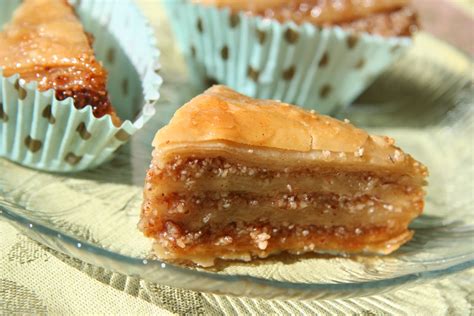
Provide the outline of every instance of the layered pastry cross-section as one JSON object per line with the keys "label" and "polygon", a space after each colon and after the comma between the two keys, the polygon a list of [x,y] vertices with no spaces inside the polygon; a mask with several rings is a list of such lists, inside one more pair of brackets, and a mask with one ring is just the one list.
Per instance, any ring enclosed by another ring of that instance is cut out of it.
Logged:
{"label": "layered pastry cross-section", "polygon": [[170,123],[157,133],[154,140],[153,159],[146,178],[143,206],[139,226],[146,236],[154,238],[156,254],[163,259],[212,267],[216,259],[249,260],[283,252],[298,254],[309,252],[389,254],[413,236],[407,225],[422,212],[427,168],[395,146],[392,138],[370,135],[347,122],[343,122],[290,105],[274,101],[252,99],[223,86],[214,86],[185,105],[176,112]]}
{"label": "layered pastry cross-section", "polygon": [[410,36],[418,25],[416,11],[410,6],[411,0],[376,0],[372,1],[362,0],[340,0],[336,1],[328,0],[245,0],[241,1],[229,0],[193,0],[194,2],[206,5],[212,5],[223,8],[229,8],[234,12],[245,12],[251,15],[255,15],[273,19],[283,22],[292,21],[299,24],[310,23],[319,26],[332,26],[337,25],[343,28],[359,32],[365,32],[387,36]]}
{"label": "layered pastry cross-section", "polygon": [[76,108],[82,108],[89,105],[93,107],[93,112],[96,117],[100,117],[106,114],[110,114],[115,125],[120,125],[120,120],[111,105],[106,88],[107,73],[101,63],[96,60],[92,47],[92,36],[85,32],[73,9],[66,0],[24,0],[15,12],[11,22],[5,26],[0,35],[0,67],[6,77],[17,74],[25,81],[37,81],[39,90],[55,89],[56,97],[59,101],[72,96]]}

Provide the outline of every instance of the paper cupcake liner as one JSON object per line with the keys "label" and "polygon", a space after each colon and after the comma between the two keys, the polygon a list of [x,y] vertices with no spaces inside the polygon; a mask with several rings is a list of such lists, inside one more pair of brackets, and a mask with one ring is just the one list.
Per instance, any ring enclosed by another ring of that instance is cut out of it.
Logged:
{"label": "paper cupcake liner", "polygon": [[[5,78],[0,68],[0,155],[26,166],[47,171],[70,172],[92,168],[111,158],[118,147],[123,144],[155,114],[154,106],[159,97],[159,91],[162,81],[161,77],[157,74],[159,53],[153,31],[137,7],[129,0],[114,1],[83,0],[77,2],[76,10],[86,30],[95,36],[94,49],[96,55],[103,63],[109,74],[108,81],[108,91],[113,105],[123,122],[121,126],[114,126],[109,114],[97,119],[92,112],[92,107],[87,106],[82,109],[75,109],[72,97],[61,101],[56,100],[54,90],[39,91],[35,82],[26,83],[16,75]],[[0,16],[0,26],[11,19],[11,14],[20,1],[0,0],[0,7],[6,9]]]}
{"label": "paper cupcake liner", "polygon": [[377,35],[363,34],[357,35],[344,30],[340,27],[320,28],[310,24],[297,25],[293,22],[282,23],[272,20],[249,16],[243,13],[232,14],[229,9],[219,9],[215,7],[192,4],[187,1],[165,1],[172,25],[182,50],[188,61],[192,77],[199,82],[211,82],[216,81],[252,97],[276,99],[314,109],[322,113],[331,113],[335,108],[349,104],[388,66],[411,44],[411,38],[385,38]]}

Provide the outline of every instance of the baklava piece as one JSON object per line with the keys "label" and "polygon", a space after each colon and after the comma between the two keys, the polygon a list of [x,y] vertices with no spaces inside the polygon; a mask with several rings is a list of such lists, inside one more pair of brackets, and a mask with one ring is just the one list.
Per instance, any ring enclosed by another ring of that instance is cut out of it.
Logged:
{"label": "baklava piece", "polygon": [[411,0],[378,0],[374,1],[360,0],[340,0],[336,1],[324,0],[245,0],[241,1],[229,0],[192,0],[197,3],[225,8],[229,8],[234,12],[244,11],[249,14],[277,20],[281,22],[292,21],[299,24],[307,22],[319,26],[332,26],[337,25],[343,28],[359,32],[365,32],[387,36],[410,36],[418,27],[417,14],[410,5]]}
{"label": "baklava piece", "polygon": [[154,239],[156,252],[160,258],[186,263],[192,262],[202,266],[212,266],[217,259],[249,260],[283,252],[298,254],[309,252],[389,254],[412,238],[413,232],[408,229],[409,222],[422,213],[426,167],[395,146],[392,138],[370,135],[346,122],[306,111],[298,107],[274,101],[252,99],[223,86],[214,86],[179,109],[169,123],[155,135],[152,163],[146,177],[144,200],[139,227],[145,235]]}
{"label": "baklava piece", "polygon": [[106,88],[107,73],[103,66],[96,60],[92,47],[92,36],[85,32],[73,9],[66,0],[24,0],[15,12],[12,20],[0,34],[0,68],[3,68],[3,75],[8,77],[17,73],[25,81],[37,81],[39,90],[55,89],[57,99],[62,100],[72,96],[76,108],[82,108],[89,105],[93,107],[93,113],[97,118],[107,114],[111,115],[115,125],[119,125],[120,121],[110,102]]}

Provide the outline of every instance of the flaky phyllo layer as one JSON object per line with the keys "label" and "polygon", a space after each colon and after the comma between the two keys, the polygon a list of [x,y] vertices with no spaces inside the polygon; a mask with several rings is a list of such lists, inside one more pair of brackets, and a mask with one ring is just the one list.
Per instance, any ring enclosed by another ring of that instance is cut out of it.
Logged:
{"label": "flaky phyllo layer", "polygon": [[[161,258],[185,262],[192,262],[205,266],[213,265],[216,258],[246,260],[283,252],[299,254],[312,251],[338,253],[368,252],[388,254],[410,239],[413,233],[407,229],[409,223],[422,212],[426,168],[395,146],[391,138],[371,136],[347,123],[340,122],[330,118],[305,112],[298,108],[269,101],[259,101],[247,98],[221,86],[216,86],[194,99],[177,112],[169,125],[161,130],[156,137],[152,163],[147,175],[140,228],[146,235],[155,239],[155,250]],[[339,141],[332,144],[330,138]]]}

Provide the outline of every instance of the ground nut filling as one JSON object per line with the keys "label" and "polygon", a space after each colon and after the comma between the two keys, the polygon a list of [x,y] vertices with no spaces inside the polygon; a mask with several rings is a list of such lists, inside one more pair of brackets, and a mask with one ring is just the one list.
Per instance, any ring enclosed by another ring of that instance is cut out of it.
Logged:
{"label": "ground nut filling", "polygon": [[[343,213],[354,213],[366,210],[370,213],[377,208],[381,208],[393,212],[402,212],[400,205],[394,205],[377,197],[369,195],[347,196],[330,193],[326,194],[314,193],[295,194],[277,193],[265,196],[239,192],[197,192],[190,196],[182,193],[169,194],[158,198],[159,202],[165,204],[169,214],[187,214],[203,210],[225,211],[245,208],[257,210],[262,207],[271,207],[277,210],[294,211],[308,209],[318,212],[327,213],[337,211]],[[422,200],[423,196],[422,192],[411,195],[411,203],[416,203]],[[202,220],[205,222],[209,220],[210,216]]]}
{"label": "ground nut filling", "polygon": [[[209,265],[213,265],[220,253],[222,257],[229,256],[229,252],[235,254],[230,257],[241,256],[240,259],[247,261],[252,257],[264,258],[282,248],[293,254],[300,254],[313,251],[320,248],[331,250],[344,245],[347,253],[362,251],[369,242],[375,243],[386,240],[387,236],[391,238],[403,237],[402,227],[395,226],[391,228],[385,227],[366,227],[362,226],[354,227],[337,226],[297,225],[287,223],[279,226],[274,226],[264,222],[249,224],[242,222],[232,223],[224,227],[214,228],[204,225],[200,231],[193,233],[185,232],[184,228],[171,222],[165,222],[166,230],[162,232],[157,240],[159,244],[171,258],[177,255],[185,258],[190,251],[195,253],[197,257],[206,258],[212,258]],[[408,231],[407,236],[412,236]]]}
{"label": "ground nut filling", "polygon": [[264,168],[250,167],[240,164],[231,163],[227,162],[225,158],[221,157],[213,158],[192,158],[184,159],[177,155],[174,160],[165,165],[161,172],[177,181],[186,181],[200,178],[205,175],[220,178],[225,178],[228,176],[256,176],[263,178],[278,176],[270,171]]}
{"label": "ground nut filling", "polygon": [[[143,205],[143,214],[140,226],[147,235],[155,237],[157,251],[170,260],[189,260],[199,264],[213,265],[216,258],[238,259],[247,261],[254,257],[263,257],[283,251],[298,254],[311,251],[344,249],[349,252],[365,251],[373,247],[379,251],[377,244],[394,238],[398,240],[410,238],[411,232],[407,230],[408,223],[422,211],[424,192],[410,176],[391,174],[380,175],[371,172],[341,171],[324,168],[282,168],[278,170],[248,166],[219,157],[208,158],[182,157],[178,155],[160,168],[152,165],[148,173],[146,190],[152,192],[153,188],[161,183],[174,183],[181,184],[176,191],[155,194],[152,200],[146,200]],[[230,191],[214,185],[213,190],[203,191],[211,181],[225,184],[231,190],[238,181],[250,184],[242,191]],[[255,191],[250,183],[268,183],[277,181],[278,186],[266,191]],[[393,161],[402,161],[406,156],[397,150],[392,155]],[[316,188],[316,182],[329,191],[304,191],[311,188]],[[353,152],[354,158],[365,155],[363,147]],[[351,187],[351,194],[342,194],[341,187]],[[300,186],[302,177],[308,181],[304,190]],[[322,151],[321,156],[332,156],[331,152]],[[403,201],[399,201],[400,196],[404,196]]]}
{"label": "ground nut filling", "polygon": [[[282,250],[296,254],[323,249],[327,250],[344,248],[349,252],[361,252],[386,240],[409,238],[411,233],[407,228],[408,223],[423,210],[423,190],[408,177],[397,175],[380,176],[369,172],[349,172],[310,168],[271,170],[266,168],[252,167],[229,161],[222,157],[202,158],[177,156],[161,168],[154,166],[148,171],[146,191],[152,190],[155,185],[164,181],[185,184],[180,191],[155,194],[153,200],[146,200],[143,205],[143,214],[140,226],[146,234],[155,238],[158,251],[167,258],[186,261],[188,254],[192,254],[190,260],[200,264],[213,265],[216,258],[250,260],[255,257],[264,257]],[[259,181],[266,183],[279,178],[280,189],[258,192],[247,189],[240,191],[214,190],[202,191],[208,181],[223,180],[226,185],[241,177],[246,179],[244,183]],[[332,192],[303,192],[294,179],[306,178],[314,189],[316,183],[323,182]],[[341,194],[340,187],[352,187],[352,194]],[[393,159],[403,159],[402,154],[395,150]],[[357,149],[353,155],[364,155],[364,149]],[[404,195],[403,203],[396,199]],[[322,152],[322,156],[329,154]]]}
{"label": "ground nut filling", "polygon": [[[404,175],[378,175],[372,172],[350,172],[331,170],[327,170],[327,168],[300,168],[296,169],[284,168],[280,170],[274,170],[266,168],[252,167],[240,163],[230,162],[225,157],[203,158],[192,157],[187,159],[176,155],[173,160],[170,161],[161,169],[151,165],[150,167],[154,175],[168,178],[186,183],[205,177],[220,178],[227,178],[232,176],[247,177],[251,177],[262,180],[292,177],[296,178],[309,176],[319,178],[327,176],[329,181],[333,181],[332,177],[341,177],[345,179],[357,180],[363,182],[372,187],[383,183],[377,181],[384,180],[389,183],[394,182]],[[399,151],[395,151],[394,157],[388,159],[402,160],[403,156]],[[362,156],[364,152],[363,147],[354,152],[354,156],[358,157]],[[325,155],[323,150],[322,155]]]}

